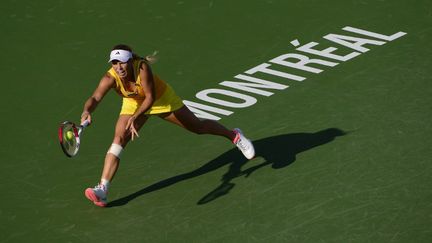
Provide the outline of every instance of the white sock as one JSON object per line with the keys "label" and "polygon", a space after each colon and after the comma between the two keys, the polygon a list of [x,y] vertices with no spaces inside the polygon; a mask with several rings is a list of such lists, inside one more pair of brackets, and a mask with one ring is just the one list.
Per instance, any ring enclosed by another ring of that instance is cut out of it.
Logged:
{"label": "white sock", "polygon": [[101,183],[105,188],[107,192],[110,184],[109,180],[103,179],[101,179]]}

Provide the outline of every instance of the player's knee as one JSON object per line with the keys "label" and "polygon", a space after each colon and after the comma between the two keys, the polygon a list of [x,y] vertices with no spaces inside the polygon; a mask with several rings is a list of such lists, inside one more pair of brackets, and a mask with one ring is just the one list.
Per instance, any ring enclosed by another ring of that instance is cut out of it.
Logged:
{"label": "player's knee", "polygon": [[113,143],[121,145],[123,147],[125,147],[127,143],[128,143],[130,139],[131,138],[127,136],[127,135],[123,133],[124,134],[115,134],[113,141]]}

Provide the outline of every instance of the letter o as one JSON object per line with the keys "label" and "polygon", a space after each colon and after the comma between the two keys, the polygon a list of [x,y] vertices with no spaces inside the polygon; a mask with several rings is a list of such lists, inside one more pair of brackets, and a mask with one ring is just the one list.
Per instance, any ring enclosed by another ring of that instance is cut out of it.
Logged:
{"label": "letter o", "polygon": [[[208,89],[198,92],[196,95],[197,98],[204,101],[220,105],[227,107],[236,108],[243,108],[248,107],[254,105],[257,101],[257,99],[251,96],[242,94],[236,92],[220,89]],[[237,103],[227,101],[212,97],[208,96],[211,94],[219,94],[231,97],[236,98],[242,101],[243,102]]]}

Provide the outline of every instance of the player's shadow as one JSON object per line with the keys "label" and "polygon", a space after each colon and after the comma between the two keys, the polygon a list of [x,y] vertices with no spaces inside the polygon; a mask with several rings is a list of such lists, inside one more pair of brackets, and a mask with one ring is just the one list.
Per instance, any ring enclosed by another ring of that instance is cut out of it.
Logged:
{"label": "player's shadow", "polygon": [[248,161],[236,147],[222,154],[216,158],[200,167],[192,171],[169,178],[163,180],[142,189],[136,192],[108,203],[107,207],[112,207],[121,206],[136,198],[145,194],[165,188],[179,182],[211,172],[225,165],[229,165],[229,170],[222,176],[220,185],[197,202],[197,204],[204,204],[229,193],[235,184],[231,182],[234,178],[241,176],[247,177],[257,170],[265,166],[270,166],[274,169],[281,169],[293,163],[296,159],[296,155],[302,152],[333,141],[336,137],[345,135],[345,132],[336,128],[331,128],[313,133],[300,133],[286,134],[269,137],[253,141],[256,152],[256,157],[262,157],[265,161],[262,163],[243,170],[241,169]]}

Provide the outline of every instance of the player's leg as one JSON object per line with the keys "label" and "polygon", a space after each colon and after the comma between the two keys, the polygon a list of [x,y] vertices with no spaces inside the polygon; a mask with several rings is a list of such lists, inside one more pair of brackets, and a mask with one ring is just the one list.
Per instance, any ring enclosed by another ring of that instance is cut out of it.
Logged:
{"label": "player's leg", "polygon": [[182,127],[188,130],[197,134],[209,134],[223,136],[231,141],[239,148],[246,158],[251,159],[255,156],[255,151],[253,145],[250,140],[246,138],[243,134],[240,129],[229,130],[221,124],[216,121],[212,120],[201,120],[196,117],[195,114],[190,111],[187,106],[183,106],[183,107],[173,112],[161,114],[160,117],[166,120]]}
{"label": "player's leg", "polygon": [[[126,130],[126,125],[128,121],[131,116],[129,115],[120,115],[116,125],[114,138],[112,144],[107,153],[106,156],[103,170],[101,180],[105,180],[112,181],[113,178],[118,168],[120,159],[120,155],[122,151],[126,146],[129,141],[130,141],[131,137],[129,130]],[[135,126],[138,132],[144,124],[148,119],[148,116],[143,115],[135,120]]]}
{"label": "player's leg", "polygon": [[[131,136],[129,130],[126,130],[126,125],[131,115],[120,115],[117,122],[115,129],[115,133],[113,141],[105,157],[104,165],[103,169],[100,183],[94,188],[86,188],[85,195],[98,206],[105,206],[107,202],[106,197],[107,191],[110,183],[114,177],[118,169],[120,160],[120,156],[122,151],[130,140]],[[142,116],[135,120],[135,126],[138,132],[144,124],[148,118],[147,116]]]}
{"label": "player's leg", "polygon": [[231,141],[233,141],[236,135],[234,131],[228,129],[221,124],[216,121],[212,120],[201,120],[196,117],[187,107],[188,106],[183,106],[183,107],[173,112],[168,113],[164,113],[159,116],[165,120],[169,121],[186,129],[197,134],[208,134],[217,135],[225,137]]}

